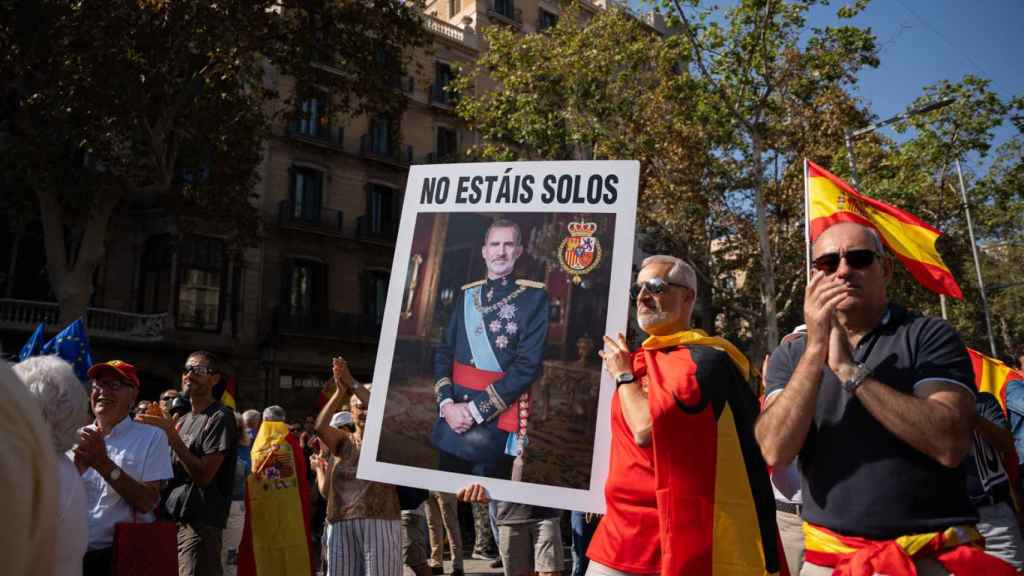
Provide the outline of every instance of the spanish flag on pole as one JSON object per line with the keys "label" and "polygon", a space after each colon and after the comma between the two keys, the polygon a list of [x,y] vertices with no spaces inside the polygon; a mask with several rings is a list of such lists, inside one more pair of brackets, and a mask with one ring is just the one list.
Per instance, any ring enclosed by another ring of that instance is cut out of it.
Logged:
{"label": "spanish flag on pole", "polygon": [[943,262],[935,247],[935,243],[941,233],[912,214],[861,194],[841,179],[809,160],[805,160],[805,179],[809,238],[808,247],[827,227],[840,222],[855,222],[874,228],[886,246],[922,286],[936,293],[962,299],[963,295],[952,274]]}
{"label": "spanish flag on pole", "polygon": [[1015,370],[999,360],[985,355],[973,349],[968,348],[975,376],[976,389],[980,392],[987,392],[996,397],[1005,413],[1006,409],[1006,384],[1012,380],[1024,380],[1024,372]]}

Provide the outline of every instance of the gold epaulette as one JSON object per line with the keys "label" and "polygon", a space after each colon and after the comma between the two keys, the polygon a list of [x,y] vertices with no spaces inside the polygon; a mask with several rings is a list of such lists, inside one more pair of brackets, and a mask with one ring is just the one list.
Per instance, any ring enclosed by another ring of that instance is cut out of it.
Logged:
{"label": "gold epaulette", "polygon": [[480,280],[472,282],[466,284],[461,287],[462,290],[464,290],[478,286],[482,285],[487,281],[485,280]]}
{"label": "gold epaulette", "polygon": [[542,282],[535,281],[523,279],[518,279],[514,282],[519,286],[542,289],[546,289],[546,285]]}

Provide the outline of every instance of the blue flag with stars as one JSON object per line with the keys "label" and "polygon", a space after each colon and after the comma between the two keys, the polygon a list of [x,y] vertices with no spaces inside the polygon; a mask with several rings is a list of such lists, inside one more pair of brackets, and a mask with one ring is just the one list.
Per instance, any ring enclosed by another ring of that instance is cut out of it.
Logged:
{"label": "blue flag with stars", "polygon": [[91,355],[91,351],[84,322],[81,318],[70,324],[42,347],[41,354],[55,354],[71,364],[78,378],[83,382],[88,379],[87,372],[93,363]]}
{"label": "blue flag with stars", "polygon": [[39,323],[29,339],[22,348],[18,356],[19,362],[36,355],[40,354],[43,346],[44,330],[44,324]]}

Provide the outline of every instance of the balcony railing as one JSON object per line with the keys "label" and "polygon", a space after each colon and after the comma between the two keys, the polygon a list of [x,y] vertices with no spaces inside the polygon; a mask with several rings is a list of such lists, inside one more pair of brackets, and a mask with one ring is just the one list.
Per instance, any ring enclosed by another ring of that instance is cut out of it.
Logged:
{"label": "balcony railing", "polygon": [[[88,308],[85,315],[88,336],[137,341],[161,341],[165,339],[165,332],[167,313],[149,314],[138,314],[99,308]],[[31,301],[12,299],[0,299],[0,328],[32,330],[40,323],[44,324],[48,330],[55,332],[63,327],[59,321],[59,304],[52,302]]]}
{"label": "balcony railing", "polygon": [[390,143],[385,144],[376,142],[373,138],[372,134],[367,133],[362,135],[360,139],[360,153],[363,157],[388,163],[404,167],[412,163],[413,155],[413,148],[410,144],[403,149],[400,147]]}
{"label": "balcony railing", "polygon": [[325,147],[336,150],[341,150],[343,147],[343,128],[335,126],[324,126],[309,122],[301,122],[298,120],[294,120],[288,123],[287,132],[288,136],[294,139],[316,145]]}
{"label": "balcony railing", "polygon": [[297,207],[292,200],[282,200],[278,205],[278,225],[285,227],[296,228],[315,231],[340,236],[344,235],[344,215],[343,211],[323,207],[317,208]]}
{"label": "balcony railing", "polygon": [[325,338],[350,339],[375,339],[379,338],[381,327],[376,318],[368,315],[344,313],[335,311],[294,313],[286,308],[279,307],[275,312],[276,332],[280,334],[285,334]]}
{"label": "balcony railing", "polygon": [[446,108],[450,108],[455,106],[457,102],[456,96],[445,90],[447,83],[434,82],[430,88],[430,103],[434,105]]}
{"label": "balcony railing", "polygon": [[515,8],[512,0],[490,0],[487,12],[488,17],[517,27],[522,27],[522,16],[521,9]]}
{"label": "balcony railing", "polygon": [[374,222],[368,215],[364,215],[357,218],[357,238],[363,240],[369,240],[381,242],[394,243],[397,238],[397,223],[389,220],[381,222]]}

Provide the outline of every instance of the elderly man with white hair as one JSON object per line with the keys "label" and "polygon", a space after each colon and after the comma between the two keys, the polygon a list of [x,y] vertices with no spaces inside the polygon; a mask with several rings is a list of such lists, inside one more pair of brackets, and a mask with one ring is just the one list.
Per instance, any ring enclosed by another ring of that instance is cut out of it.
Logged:
{"label": "elderly man with white hair", "polygon": [[[773,574],[780,571],[774,501],[765,465],[752,431],[759,406],[749,386],[749,361],[729,342],[689,327],[697,288],[696,275],[688,263],[669,255],[645,258],[629,295],[635,301],[639,327],[649,335],[638,350],[631,351],[624,335],[605,336],[604,366],[614,379],[617,388],[612,400],[610,462],[605,491],[607,512],[588,549],[590,575],[649,574],[681,574],[707,576],[722,570],[737,574]],[[730,526],[728,537],[716,540],[717,526]]]}
{"label": "elderly man with white hair", "polygon": [[273,421],[284,422],[286,419],[286,413],[282,406],[276,405],[265,408],[262,415],[262,419],[265,421]]}
{"label": "elderly man with white hair", "polygon": [[88,528],[85,487],[73,461],[64,454],[77,442],[79,428],[88,422],[88,400],[83,386],[76,376],[70,364],[56,356],[38,356],[30,358],[12,367],[39,405],[40,411],[49,427],[56,455],[56,475],[58,486],[57,524],[60,528],[55,534],[53,549],[55,576],[78,575],[82,574],[82,561],[88,542]]}

